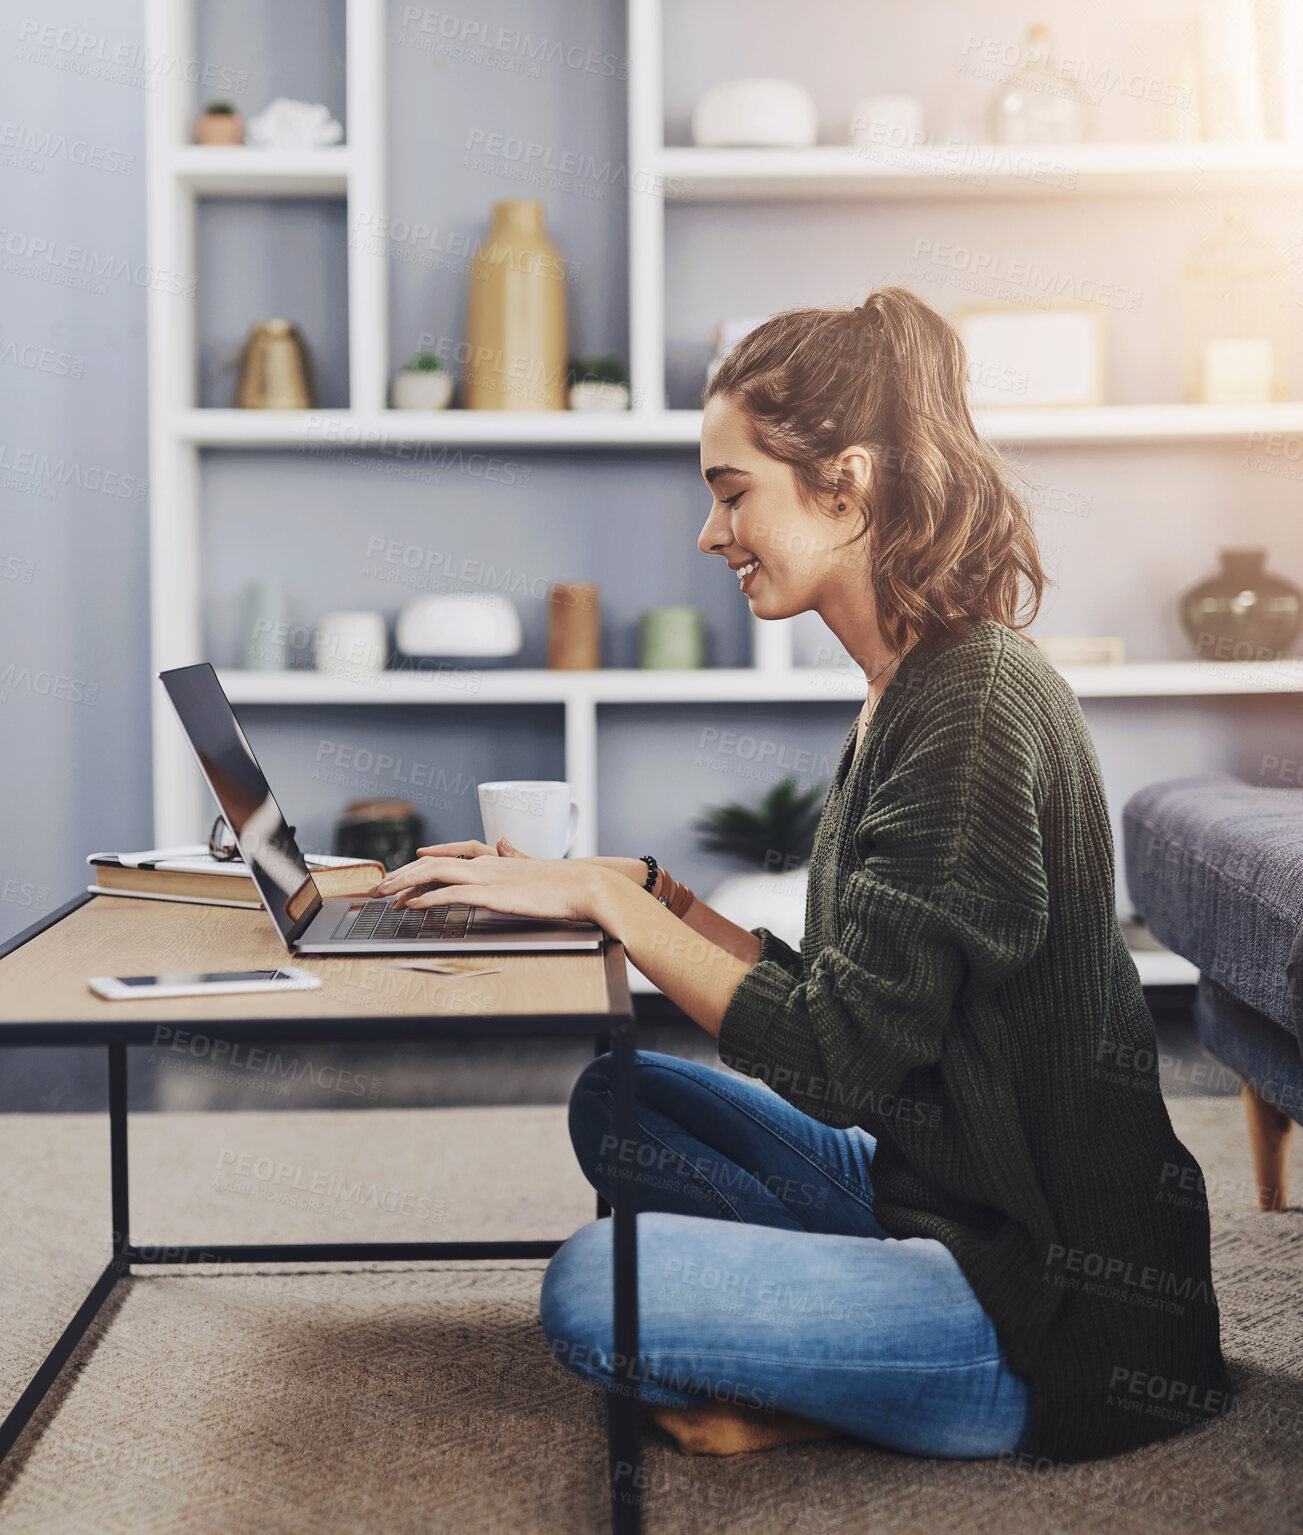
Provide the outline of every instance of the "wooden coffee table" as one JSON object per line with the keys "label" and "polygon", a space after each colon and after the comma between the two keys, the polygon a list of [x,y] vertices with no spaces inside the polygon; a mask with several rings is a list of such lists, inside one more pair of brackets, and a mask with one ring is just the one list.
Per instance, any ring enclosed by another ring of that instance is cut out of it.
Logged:
{"label": "wooden coffee table", "polygon": [[[634,1020],[623,945],[608,937],[599,953],[494,954],[500,973],[475,977],[471,1010],[464,987],[403,984],[413,975],[376,958],[294,958],[294,964],[323,976],[319,991],[108,1002],[86,988],[89,976],[275,968],[287,959],[274,927],[261,911],[92,895],[87,892],[0,946],[0,1046],[105,1046],[107,1061],[110,1144],[111,1257],[0,1427],[0,1460],[9,1452],[100,1309],[132,1268],[222,1262],[393,1262],[549,1258],[563,1240],[535,1241],[138,1245],[131,1239],[127,1125],[127,1048],[178,1043],[182,1030],[212,1054],[244,1041],[357,1042],[543,1037],[593,1039],[596,1051],[613,1053],[614,1134],[636,1146]],[[635,1185],[630,1180],[611,1213],[614,1229],[614,1351],[618,1380],[606,1394],[612,1529],[622,1535],[640,1530],[639,1422],[636,1393],[638,1342]],[[424,976],[425,981],[455,982],[455,977]],[[471,969],[484,957],[464,956]]]}

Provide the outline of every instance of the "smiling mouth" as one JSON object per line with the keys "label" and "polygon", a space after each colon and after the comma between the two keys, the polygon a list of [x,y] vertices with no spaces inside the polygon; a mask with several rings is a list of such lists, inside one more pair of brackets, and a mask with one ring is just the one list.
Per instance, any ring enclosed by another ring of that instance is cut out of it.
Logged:
{"label": "smiling mouth", "polygon": [[740,590],[745,590],[749,582],[761,567],[761,561],[753,560],[749,564],[739,567],[736,572],[739,579]]}

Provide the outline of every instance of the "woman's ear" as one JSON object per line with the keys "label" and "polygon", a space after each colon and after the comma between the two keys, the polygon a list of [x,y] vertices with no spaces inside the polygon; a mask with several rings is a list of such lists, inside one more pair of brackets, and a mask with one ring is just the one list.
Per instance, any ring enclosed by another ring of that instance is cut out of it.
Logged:
{"label": "woman's ear", "polygon": [[839,456],[835,464],[836,488],[833,498],[833,505],[838,512],[845,512],[852,504],[862,504],[867,496],[873,478],[873,461],[867,450],[858,445],[845,450]]}

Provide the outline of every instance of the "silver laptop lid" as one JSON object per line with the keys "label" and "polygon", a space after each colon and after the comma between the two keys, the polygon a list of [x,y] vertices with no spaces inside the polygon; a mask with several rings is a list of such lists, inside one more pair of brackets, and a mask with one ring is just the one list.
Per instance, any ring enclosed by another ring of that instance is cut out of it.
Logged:
{"label": "silver laptop lid", "polygon": [[206,780],[229,825],[241,855],[288,950],[322,907],[322,897],[210,663],[202,663],[159,673]]}

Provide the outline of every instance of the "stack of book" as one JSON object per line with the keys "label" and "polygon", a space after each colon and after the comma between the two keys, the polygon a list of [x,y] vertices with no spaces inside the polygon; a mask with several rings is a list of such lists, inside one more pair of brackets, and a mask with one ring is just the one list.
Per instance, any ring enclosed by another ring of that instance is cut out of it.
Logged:
{"label": "stack of book", "polygon": [[[89,855],[87,861],[95,871],[95,883],[87,887],[96,894],[259,909],[263,904],[247,867],[241,859],[222,861],[213,858],[206,846],[198,845],[131,853],[102,852]],[[322,897],[365,895],[386,875],[384,865],[377,861],[329,856],[308,856],[306,861]]]}

